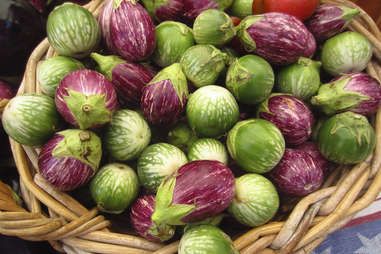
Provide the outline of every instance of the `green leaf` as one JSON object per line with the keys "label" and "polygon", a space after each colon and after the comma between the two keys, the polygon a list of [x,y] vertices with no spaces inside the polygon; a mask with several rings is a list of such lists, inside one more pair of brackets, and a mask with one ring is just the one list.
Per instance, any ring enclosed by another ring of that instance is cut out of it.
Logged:
{"label": "green leaf", "polygon": [[80,129],[86,129],[96,124],[102,125],[110,121],[112,116],[111,112],[106,108],[106,104],[105,100],[106,94],[101,95],[97,94],[85,95],[79,92],[69,89],[67,89],[69,95],[63,98],[78,123]]}
{"label": "green leaf", "polygon": [[171,176],[166,180],[162,181],[162,182],[158,188],[158,189],[155,200],[155,211],[160,209],[164,209],[168,208],[171,204],[173,199],[173,195],[174,189],[176,182],[176,178],[175,176]]}
{"label": "green leaf", "polygon": [[152,221],[157,224],[161,224],[163,223],[171,225],[184,225],[186,224],[180,220],[189,214],[194,210],[196,209],[196,205],[178,204],[174,204],[167,208],[161,210],[159,209],[155,209],[155,211],[152,215]]}

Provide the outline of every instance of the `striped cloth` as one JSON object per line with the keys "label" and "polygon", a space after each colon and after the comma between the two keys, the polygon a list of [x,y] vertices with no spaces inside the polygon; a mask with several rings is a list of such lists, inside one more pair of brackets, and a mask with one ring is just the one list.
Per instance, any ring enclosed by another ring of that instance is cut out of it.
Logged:
{"label": "striped cloth", "polygon": [[361,211],[345,226],[340,230],[330,234],[328,238],[313,251],[312,254],[381,254],[381,195],[380,193],[375,201],[365,209]]}

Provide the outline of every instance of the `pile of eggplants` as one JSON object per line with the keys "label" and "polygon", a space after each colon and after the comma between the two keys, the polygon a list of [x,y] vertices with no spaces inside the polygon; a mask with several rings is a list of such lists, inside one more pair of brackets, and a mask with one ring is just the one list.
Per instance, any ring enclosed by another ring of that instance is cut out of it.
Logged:
{"label": "pile of eggplants", "polygon": [[[368,39],[359,33],[345,30],[360,11],[339,5],[321,4],[310,18],[303,21],[289,14],[275,12],[252,15],[239,11],[241,22],[231,16],[233,0],[171,0],[165,1],[107,0],[97,20],[88,10],[77,4],[65,3],[55,8],[47,19],[47,36],[50,44],[60,55],[43,61],[37,69],[42,94],[26,94],[17,96],[4,84],[0,82],[0,98],[3,128],[11,138],[24,145],[41,148],[38,158],[39,174],[57,190],[71,191],[82,186],[89,189],[98,208],[105,213],[127,215],[136,234],[155,242],[166,242],[182,232],[179,253],[229,254],[238,252],[224,231],[224,217],[230,217],[246,228],[260,226],[273,219],[282,203],[281,194],[299,199],[319,189],[327,175],[341,165],[358,164],[368,158],[376,145],[376,136],[370,120],[381,107],[381,87],[379,81],[364,71],[372,56],[372,47]],[[222,219],[221,229],[217,224]]]}

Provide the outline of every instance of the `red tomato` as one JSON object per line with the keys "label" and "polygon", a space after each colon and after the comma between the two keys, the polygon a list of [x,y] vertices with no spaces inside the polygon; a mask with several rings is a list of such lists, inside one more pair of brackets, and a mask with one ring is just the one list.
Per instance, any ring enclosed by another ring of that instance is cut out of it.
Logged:
{"label": "red tomato", "polygon": [[262,0],[253,0],[252,9],[252,13],[255,14],[260,14],[264,13],[264,1]]}
{"label": "red tomato", "polygon": [[241,19],[237,17],[233,16],[230,16],[233,22],[234,26],[240,25],[239,24],[241,21]]}
{"label": "red tomato", "polygon": [[[295,16],[302,20],[304,20],[310,17],[313,13],[319,4],[319,0],[263,0],[264,10],[264,12],[282,12],[290,14]],[[257,0],[254,0],[253,5],[254,7],[254,2]]]}

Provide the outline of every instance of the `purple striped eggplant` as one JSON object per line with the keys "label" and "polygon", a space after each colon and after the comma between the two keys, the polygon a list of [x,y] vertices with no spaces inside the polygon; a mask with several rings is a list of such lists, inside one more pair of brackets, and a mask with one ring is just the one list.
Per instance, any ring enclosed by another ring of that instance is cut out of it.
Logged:
{"label": "purple striped eggplant", "polygon": [[122,105],[127,104],[125,103],[139,104],[144,86],[152,80],[153,76],[150,71],[146,69],[143,65],[135,63],[128,62],[124,60],[117,56],[104,56],[96,53],[92,53],[91,56],[98,64],[100,72],[106,76],[113,84],[116,90],[118,98]]}
{"label": "purple striped eggplant", "polygon": [[300,150],[292,149],[286,149],[284,154],[281,160],[278,164],[270,173],[272,181],[276,186],[278,190],[284,193],[295,196],[304,196],[313,192],[318,189],[321,185],[323,180],[323,172],[321,168],[316,165],[312,157],[306,152]]}
{"label": "purple striped eggplant", "polygon": [[165,224],[161,224],[161,227],[156,227],[151,218],[152,215],[155,209],[155,195],[146,195],[137,199],[131,208],[130,217],[131,223],[136,233],[150,241],[157,242],[163,242],[172,238],[175,232],[175,226]]}
{"label": "purple striped eggplant", "polygon": [[155,202],[156,207],[152,217],[153,222],[158,226],[162,224],[178,225],[182,225],[186,223],[196,222],[219,214],[229,206],[235,194],[235,180],[232,171],[223,163],[213,160],[198,160],[185,164],[170,176],[163,181],[159,187],[156,197]]}
{"label": "purple striped eggplant", "polygon": [[184,111],[188,96],[188,87],[186,78],[182,71],[179,63],[175,63],[163,69],[144,87],[141,102],[141,108],[142,108],[144,117],[152,124],[157,125],[175,124],[180,118]]}
{"label": "purple striped eggplant", "polygon": [[334,79],[329,84],[325,84],[320,87],[317,95],[311,98],[311,103],[319,107],[327,114],[332,114],[344,111],[350,111],[368,116],[376,113],[381,104],[381,86],[378,81],[367,74],[358,72],[359,73],[352,73],[344,75]]}
{"label": "purple striped eggplant", "polygon": [[238,37],[247,52],[253,52],[267,60],[272,64],[281,65],[291,64],[297,61],[299,57],[305,57],[310,58],[313,56],[316,49],[316,42],[314,37],[300,20],[293,16],[285,13],[271,12],[259,15],[251,15],[242,20],[238,27]]}
{"label": "purple striped eggplant", "polygon": [[309,141],[307,141],[295,147],[295,149],[303,151],[308,153],[313,159],[316,165],[322,169],[324,175],[327,175],[329,171],[333,168],[335,164],[329,161],[323,156],[319,150],[318,146],[315,142]]}
{"label": "purple striped eggplant", "polygon": [[95,173],[98,170],[102,154],[101,141],[99,137],[93,132],[85,130],[72,129],[68,129],[63,131],[56,133],[49,141],[45,143],[38,157],[38,162],[39,172],[44,179],[51,184],[58,190],[67,191],[74,189],[85,184]]}
{"label": "purple striped eggplant", "polygon": [[317,41],[323,41],[343,31],[349,24],[354,17],[361,12],[357,9],[349,8],[345,6],[336,4],[322,4],[318,6],[311,18],[307,20],[306,25],[309,30],[315,37]]}
{"label": "purple striped eggplant", "polygon": [[107,80],[105,76],[95,71],[91,70],[81,69],[70,73],[64,77],[56,89],[55,102],[59,112],[67,122],[81,129],[98,128],[111,121],[112,116],[118,107],[116,92],[111,82]]}
{"label": "purple striped eggplant", "polygon": [[154,51],[156,43],[156,38],[155,27],[151,17],[145,8],[135,0],[108,0],[103,9],[98,19],[103,37],[109,50],[117,54],[130,61],[140,61],[149,57]]}
{"label": "purple striped eggplant", "polygon": [[257,113],[258,117],[269,121],[276,125],[279,128],[283,135],[287,144],[292,145],[298,145],[308,140],[312,133],[312,129],[314,125],[314,119],[313,114],[306,104],[302,101],[293,96],[285,94],[278,94],[274,93],[267,99],[259,105]]}
{"label": "purple striped eggplant", "polygon": [[149,13],[159,22],[161,22],[171,20],[179,20],[184,10],[184,5],[183,0],[159,0],[161,1],[155,0],[142,0],[143,4]]}

